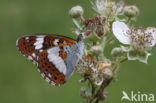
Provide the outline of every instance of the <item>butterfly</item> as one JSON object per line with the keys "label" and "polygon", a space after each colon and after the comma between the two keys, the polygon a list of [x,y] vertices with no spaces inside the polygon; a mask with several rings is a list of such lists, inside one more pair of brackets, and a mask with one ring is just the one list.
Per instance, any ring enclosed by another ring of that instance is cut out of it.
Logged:
{"label": "butterfly", "polygon": [[26,36],[19,38],[16,42],[16,44],[20,52],[35,64],[37,65],[38,69],[38,70],[44,79],[50,84],[55,85],[59,85],[64,84],[67,80],[72,74],[73,73],[78,62],[81,58],[83,54],[84,49],[83,36],[80,34],[77,39],[77,40],[72,39],[68,37],[57,35],[51,34],[53,35],[47,34],[34,34],[32,35]]}

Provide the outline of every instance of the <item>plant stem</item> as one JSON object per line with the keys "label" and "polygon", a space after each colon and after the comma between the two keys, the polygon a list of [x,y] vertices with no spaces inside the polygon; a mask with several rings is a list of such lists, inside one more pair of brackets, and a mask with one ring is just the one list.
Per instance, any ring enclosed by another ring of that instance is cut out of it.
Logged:
{"label": "plant stem", "polygon": [[81,27],[79,23],[76,19],[72,19],[74,25],[80,32],[82,28]]}
{"label": "plant stem", "polygon": [[113,68],[112,67],[113,71],[112,69],[113,77],[117,71],[118,66],[120,62],[119,63],[120,59],[119,57],[116,57]]}
{"label": "plant stem", "polygon": [[98,103],[99,101],[99,99],[96,99],[95,103]]}
{"label": "plant stem", "polygon": [[80,18],[82,22],[82,24],[85,20],[83,16],[80,16]]}
{"label": "plant stem", "polygon": [[100,88],[96,94],[97,95],[95,95],[97,99],[96,99],[95,103],[97,103],[101,100],[105,100],[104,93],[104,89],[110,84],[113,79],[114,78],[109,78],[111,79],[105,79],[100,87]]}
{"label": "plant stem", "polygon": [[124,59],[119,62],[122,63],[128,60],[128,58],[126,56]]}
{"label": "plant stem", "polygon": [[111,37],[111,38],[107,40],[105,44],[109,44],[114,38],[114,36]]}
{"label": "plant stem", "polygon": [[95,86],[90,78],[88,78],[89,82],[90,82],[92,91],[91,90],[92,96],[88,103],[92,103],[92,102],[94,99],[95,91],[96,87]]}
{"label": "plant stem", "polygon": [[129,16],[126,22],[127,25],[130,21],[131,19]]}

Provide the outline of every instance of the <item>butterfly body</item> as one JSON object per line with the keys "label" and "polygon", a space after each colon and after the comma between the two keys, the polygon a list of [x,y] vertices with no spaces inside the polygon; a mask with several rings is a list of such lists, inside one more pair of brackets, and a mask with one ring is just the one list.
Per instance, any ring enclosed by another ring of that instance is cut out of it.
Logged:
{"label": "butterfly body", "polygon": [[84,48],[83,40],[82,38],[84,37],[80,36],[78,37],[77,41],[70,38],[64,36],[52,35],[33,35],[29,36],[26,36],[19,39],[18,39],[16,44],[23,55],[27,57],[28,59],[32,61],[38,66],[38,70],[44,79],[48,82],[53,85],[57,85],[64,84],[66,81],[71,75],[75,69],[76,66],[80,58],[82,57]]}

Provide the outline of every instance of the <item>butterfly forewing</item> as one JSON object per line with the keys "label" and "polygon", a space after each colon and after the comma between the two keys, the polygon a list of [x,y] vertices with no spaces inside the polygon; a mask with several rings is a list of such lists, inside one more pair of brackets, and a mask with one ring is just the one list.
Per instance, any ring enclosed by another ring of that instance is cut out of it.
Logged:
{"label": "butterfly forewing", "polygon": [[[78,51],[76,49],[78,48],[74,46],[78,45],[76,44],[78,43],[74,40],[70,38],[64,36],[52,35],[32,35],[30,36],[26,36],[21,38],[17,40],[16,44],[23,55],[34,62],[38,67],[38,69],[40,73],[45,80],[51,84],[56,85],[64,84],[66,80],[69,76],[66,75],[71,75],[73,71],[76,64],[76,62],[73,62],[73,67],[72,65],[70,69],[68,64],[69,60],[72,64],[72,58],[76,58],[74,57],[77,56]],[[71,59],[68,57],[70,55],[68,51],[70,51],[72,54],[73,55]],[[66,50],[65,48],[66,46]],[[66,59],[67,57],[67,61]],[[76,61],[78,61],[77,59]]]}
{"label": "butterfly forewing", "polygon": [[39,51],[35,49],[34,43],[36,42],[36,36],[25,36],[27,37],[23,37],[17,40],[16,44],[21,52],[24,56],[29,57],[27,58],[35,62],[37,61],[37,59]]}
{"label": "butterfly forewing", "polygon": [[25,36],[19,39],[18,39],[16,44],[21,52],[24,56],[28,57],[28,59],[35,61],[36,61],[37,58],[39,53],[42,52],[42,51],[56,46],[71,45],[75,44],[75,40],[72,39],[64,36],[50,35],[33,35],[29,36]]}

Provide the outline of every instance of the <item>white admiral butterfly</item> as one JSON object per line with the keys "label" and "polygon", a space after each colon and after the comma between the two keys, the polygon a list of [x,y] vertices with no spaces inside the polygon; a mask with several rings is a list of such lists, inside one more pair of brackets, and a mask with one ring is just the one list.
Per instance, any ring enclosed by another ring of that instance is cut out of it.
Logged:
{"label": "white admiral butterfly", "polygon": [[64,36],[54,35],[38,34],[34,34],[36,35],[24,36],[17,40],[16,44],[19,49],[24,56],[25,56],[35,64],[38,66],[38,70],[44,79],[48,82],[53,85],[57,85],[64,84],[69,77],[70,77],[74,70],[80,58],[82,57],[84,49],[83,39],[82,35],[79,35],[77,41],[74,40],[70,38]]}

